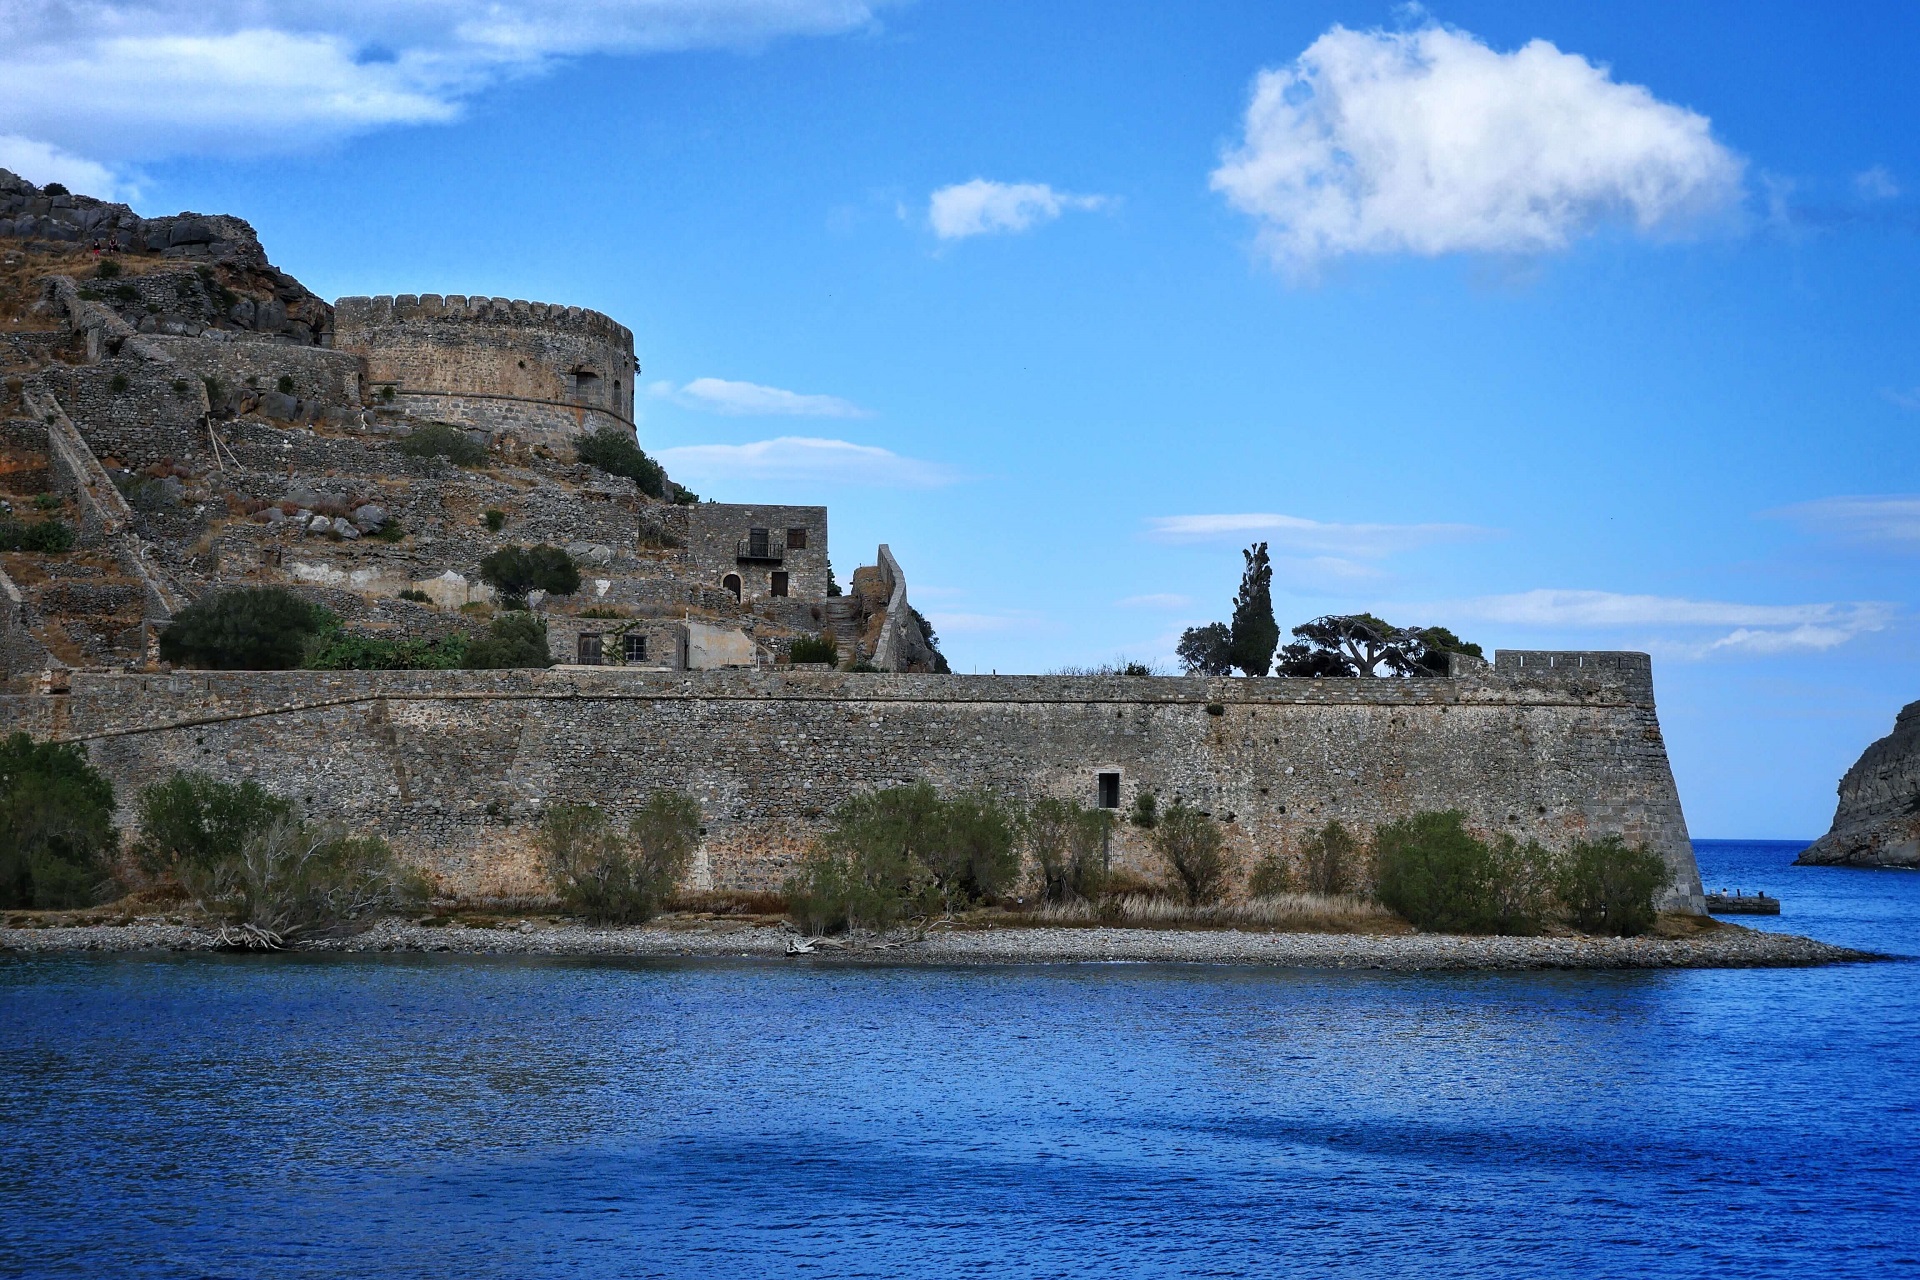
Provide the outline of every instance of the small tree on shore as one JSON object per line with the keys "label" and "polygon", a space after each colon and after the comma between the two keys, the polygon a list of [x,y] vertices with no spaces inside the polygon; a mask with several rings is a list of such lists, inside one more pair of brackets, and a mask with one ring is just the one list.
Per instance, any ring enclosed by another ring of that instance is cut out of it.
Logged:
{"label": "small tree on shore", "polygon": [[1306,837],[1301,846],[1301,859],[1306,890],[1323,896],[1354,892],[1361,884],[1364,852],[1360,842],[1336,819]]}
{"label": "small tree on shore", "polygon": [[115,799],[110,781],[91,765],[84,748],[76,744],[38,743],[25,733],[15,733],[0,741],[0,907],[52,909],[85,906],[95,901],[106,880],[118,836],[111,822]]}
{"label": "small tree on shore", "polygon": [[595,924],[623,925],[644,922],[658,913],[681,876],[698,844],[700,809],[691,795],[661,789],[652,793],[623,833],[597,805],[554,804],[544,813],[538,839],[555,892],[564,906]]}
{"label": "small tree on shore", "polygon": [[1570,849],[1560,869],[1559,892],[1574,923],[1584,931],[1629,936],[1645,932],[1656,917],[1655,899],[1670,877],[1663,858],[1645,847],[1629,847],[1618,836],[1611,836],[1597,841],[1577,843]]}
{"label": "small tree on shore", "polygon": [[1107,877],[1105,851],[1114,823],[1112,811],[1088,808],[1074,801],[1045,797],[1030,804],[1023,825],[1023,835],[1041,882],[1041,898],[1045,902],[1097,901],[1105,890]]}
{"label": "small tree on shore", "polygon": [[1223,838],[1218,825],[1210,816],[1177,800],[1161,814],[1152,839],[1171,875],[1174,887],[1189,907],[1216,903],[1224,896],[1228,881],[1228,867]]}

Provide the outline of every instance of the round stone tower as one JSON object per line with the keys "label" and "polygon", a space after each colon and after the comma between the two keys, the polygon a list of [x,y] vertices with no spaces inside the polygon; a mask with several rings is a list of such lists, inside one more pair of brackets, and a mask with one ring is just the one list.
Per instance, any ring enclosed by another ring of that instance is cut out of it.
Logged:
{"label": "round stone tower", "polygon": [[612,424],[632,433],[634,383],[638,373],[631,332],[603,314],[579,308],[498,298],[428,295],[341,298],[335,305],[331,345],[365,361],[369,402],[521,439],[528,446],[568,447],[580,436]]}

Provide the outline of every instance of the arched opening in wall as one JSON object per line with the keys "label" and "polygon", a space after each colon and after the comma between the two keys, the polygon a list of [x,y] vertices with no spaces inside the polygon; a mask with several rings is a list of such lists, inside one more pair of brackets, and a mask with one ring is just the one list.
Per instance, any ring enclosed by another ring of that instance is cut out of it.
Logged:
{"label": "arched opening in wall", "polygon": [[578,367],[571,372],[572,384],[571,392],[575,401],[584,403],[597,400],[600,377],[598,373],[588,367]]}
{"label": "arched opening in wall", "polygon": [[742,581],[739,575],[730,573],[723,578],[722,587],[730,592],[737,601],[741,598],[742,586]]}

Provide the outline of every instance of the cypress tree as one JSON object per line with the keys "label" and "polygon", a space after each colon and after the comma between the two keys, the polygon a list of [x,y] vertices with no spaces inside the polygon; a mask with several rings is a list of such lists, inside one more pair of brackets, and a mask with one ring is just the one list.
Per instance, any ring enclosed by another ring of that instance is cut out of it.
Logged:
{"label": "cypress tree", "polygon": [[1232,664],[1248,676],[1268,676],[1280,633],[1273,611],[1271,596],[1271,569],[1266,542],[1259,542],[1243,552],[1246,563],[1232,616],[1230,653]]}

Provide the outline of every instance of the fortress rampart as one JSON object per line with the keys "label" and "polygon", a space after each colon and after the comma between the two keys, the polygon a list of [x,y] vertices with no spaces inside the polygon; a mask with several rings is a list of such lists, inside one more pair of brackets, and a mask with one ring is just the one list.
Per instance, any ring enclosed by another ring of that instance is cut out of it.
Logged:
{"label": "fortress rampart", "polygon": [[513,434],[528,444],[563,448],[606,423],[632,431],[634,382],[639,373],[631,332],[605,315],[580,308],[497,298],[431,294],[341,298],[334,306],[332,346],[365,361],[369,399],[422,416],[461,423],[498,435]]}
{"label": "fortress rampart", "polygon": [[[700,801],[707,825],[691,881],[698,887],[757,888],[777,885],[841,800],[866,789],[924,779],[944,788],[985,788],[1020,797],[1050,794],[1097,804],[1104,789],[1125,809],[1142,790],[1203,807],[1224,822],[1243,866],[1268,849],[1296,850],[1303,836],[1335,817],[1361,831],[1421,810],[1462,809],[1474,827],[1558,845],[1612,833],[1659,850],[1673,872],[1667,904],[1700,910],[1700,883],[1655,712],[1649,666],[1640,654],[1615,664],[1555,665],[1501,653],[1491,670],[1420,680],[916,676],[782,670],[683,672],[580,668],[509,672],[73,673],[69,693],[0,699],[6,726],[84,744],[128,805],[140,785],[184,767],[259,782],[321,813],[382,834],[451,893],[478,900],[542,894],[533,837],[541,808],[556,801],[596,801],[622,816],[658,787],[684,788]],[[1122,825],[1112,847],[1116,865],[1155,870],[1144,832]]]}

